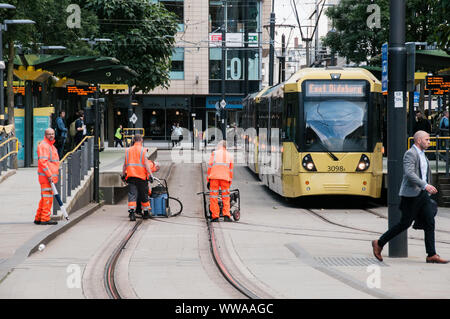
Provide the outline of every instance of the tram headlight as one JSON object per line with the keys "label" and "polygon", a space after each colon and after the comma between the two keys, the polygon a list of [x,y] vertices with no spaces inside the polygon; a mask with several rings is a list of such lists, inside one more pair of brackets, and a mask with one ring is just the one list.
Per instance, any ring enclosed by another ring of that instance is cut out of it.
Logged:
{"label": "tram headlight", "polygon": [[310,154],[306,154],[308,155],[304,156],[302,163],[303,168],[309,171],[317,171],[314,163]]}
{"label": "tram headlight", "polygon": [[367,170],[370,166],[370,161],[367,155],[363,154],[361,157],[356,169],[356,171],[363,171]]}

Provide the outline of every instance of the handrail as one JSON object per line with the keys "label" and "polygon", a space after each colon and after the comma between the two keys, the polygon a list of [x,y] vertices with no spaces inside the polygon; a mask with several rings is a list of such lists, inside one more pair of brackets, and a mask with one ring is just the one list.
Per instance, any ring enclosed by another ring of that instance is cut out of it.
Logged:
{"label": "handrail", "polygon": [[142,135],[145,135],[145,128],[123,128],[124,134],[124,135],[128,135],[124,132],[127,131],[133,131],[142,130]]}
{"label": "handrail", "polygon": [[[443,140],[450,140],[450,136],[437,136],[439,137],[434,136],[430,136],[430,143],[433,140],[438,140],[436,141]],[[410,146],[410,142],[415,138],[413,137],[408,137],[408,142],[407,144],[409,148]],[[431,152],[435,153],[437,151],[435,150],[424,150],[424,152],[426,152],[431,153]],[[439,152],[446,152],[446,150],[439,150]]]}
{"label": "handrail", "polygon": [[71,151],[65,154],[65,155],[60,161],[60,163],[64,162],[67,158],[70,155],[77,151],[81,146],[87,139],[94,138],[94,136],[85,136],[81,142]]}
{"label": "handrail", "polygon": [[19,150],[19,142],[17,137],[12,137],[8,139],[0,144],[0,147],[8,143],[13,140],[17,141],[16,142],[16,150],[10,152],[1,158],[0,157],[0,162],[1,162],[5,159],[13,154],[17,154]]}

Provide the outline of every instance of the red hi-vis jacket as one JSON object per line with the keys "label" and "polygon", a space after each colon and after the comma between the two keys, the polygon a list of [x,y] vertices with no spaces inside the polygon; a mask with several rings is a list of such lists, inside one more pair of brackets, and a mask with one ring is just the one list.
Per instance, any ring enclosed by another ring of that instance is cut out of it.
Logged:
{"label": "red hi-vis jacket", "polygon": [[124,166],[124,170],[126,174],[127,178],[136,177],[145,180],[149,177],[152,171],[151,166],[146,156],[148,150],[142,146],[142,143],[136,143],[126,151],[125,161]]}
{"label": "red hi-vis jacket", "polygon": [[207,173],[207,179],[208,183],[211,179],[223,180],[232,182],[233,176],[233,159],[231,155],[224,147],[215,151],[213,151],[210,157]]}
{"label": "red hi-vis jacket", "polygon": [[37,148],[38,162],[38,168],[39,184],[49,184],[49,179],[56,177],[56,181],[58,179],[59,171],[59,165],[60,165],[58,153],[56,147],[54,146],[55,140],[51,141],[45,137],[39,144]]}

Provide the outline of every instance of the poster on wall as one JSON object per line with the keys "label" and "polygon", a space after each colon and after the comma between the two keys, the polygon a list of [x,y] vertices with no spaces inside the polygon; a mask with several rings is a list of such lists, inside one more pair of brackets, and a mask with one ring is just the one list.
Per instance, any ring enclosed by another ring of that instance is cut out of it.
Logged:
{"label": "poster on wall", "polygon": [[24,156],[24,146],[25,136],[24,132],[25,132],[24,110],[22,109],[15,108],[15,136],[18,138],[19,144],[18,158],[20,168],[21,167],[23,166]]}
{"label": "poster on wall", "polygon": [[33,159],[34,163],[37,163],[37,149],[38,143],[44,139],[45,134],[45,130],[51,126],[51,115],[54,111],[54,107],[46,107],[44,108],[34,108],[33,111]]}

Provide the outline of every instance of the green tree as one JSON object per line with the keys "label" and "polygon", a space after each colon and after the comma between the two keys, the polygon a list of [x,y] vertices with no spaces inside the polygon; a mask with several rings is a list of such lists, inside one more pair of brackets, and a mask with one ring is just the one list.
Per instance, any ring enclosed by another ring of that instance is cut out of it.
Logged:
{"label": "green tree", "polygon": [[437,11],[441,17],[439,20],[442,21],[437,28],[435,35],[435,39],[439,47],[443,50],[450,54],[450,0],[442,0],[438,5]]}
{"label": "green tree", "polygon": [[[365,62],[370,63],[370,59],[381,53],[381,45],[389,40],[389,0],[378,0],[374,2],[370,0],[342,0],[337,6],[331,7],[326,11],[326,15],[331,19],[334,27],[334,32],[330,32],[323,39],[324,46],[329,46],[331,50],[346,58],[350,61],[357,63]],[[439,1],[435,0],[406,0],[406,11],[405,15],[406,29],[406,42],[413,42],[418,41],[431,43],[435,41],[439,24],[443,22],[442,10],[439,9]],[[372,12],[367,12],[368,6],[373,3],[380,7],[380,17],[381,23],[380,28],[369,28],[367,21]]]}
{"label": "green tree", "polygon": [[175,41],[174,37],[177,31],[178,20],[175,14],[169,11],[160,3],[151,3],[147,0],[86,0],[84,6],[94,12],[99,20],[100,30],[100,36],[112,39],[112,42],[98,44],[99,50],[103,55],[115,57],[138,73],[139,77],[126,81],[129,85],[133,86],[135,91],[147,92],[159,86],[167,87],[169,83],[169,74],[171,63],[170,59]]}

